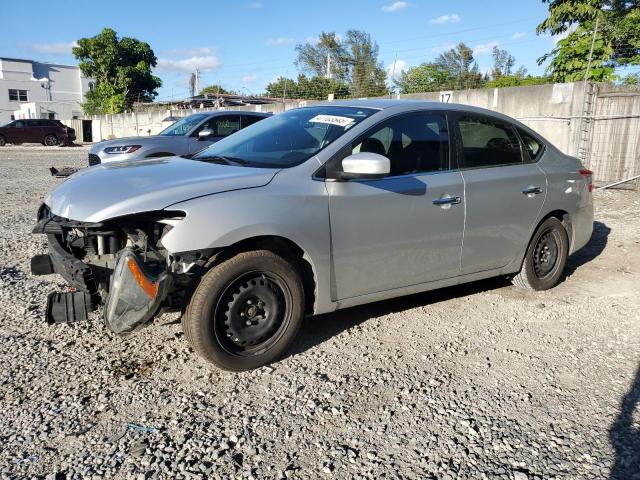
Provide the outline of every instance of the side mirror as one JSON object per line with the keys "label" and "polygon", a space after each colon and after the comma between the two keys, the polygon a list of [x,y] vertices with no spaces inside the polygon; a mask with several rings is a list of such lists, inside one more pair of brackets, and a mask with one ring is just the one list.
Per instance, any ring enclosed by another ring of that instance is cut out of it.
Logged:
{"label": "side mirror", "polygon": [[209,129],[204,129],[198,132],[198,134],[199,140],[203,140],[213,135],[213,130]]}
{"label": "side mirror", "polygon": [[390,173],[390,162],[388,158],[382,155],[370,152],[362,152],[348,156],[342,160],[342,172],[339,172],[339,178],[344,179],[371,179],[382,178],[386,176]]}

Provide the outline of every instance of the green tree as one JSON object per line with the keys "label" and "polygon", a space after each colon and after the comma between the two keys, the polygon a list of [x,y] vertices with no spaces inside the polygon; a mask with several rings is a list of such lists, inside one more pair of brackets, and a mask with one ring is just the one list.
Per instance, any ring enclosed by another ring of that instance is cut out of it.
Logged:
{"label": "green tree", "polygon": [[335,99],[346,98],[350,97],[350,86],[337,80],[324,77],[308,77],[301,73],[296,80],[280,77],[274,82],[269,83],[266,88],[266,92],[268,96],[280,98],[294,98],[316,100],[326,100],[329,94],[334,94]]}
{"label": "green tree", "polygon": [[213,84],[215,85],[210,85],[206,86],[200,90],[199,95],[203,95],[208,94],[212,95],[223,94],[236,94],[236,92],[227,90],[225,88],[218,84]]}
{"label": "green tree", "polygon": [[[586,79],[596,81],[608,81],[617,79],[615,69],[620,66],[640,64],[640,2],[624,0],[542,0],[549,5],[549,15],[537,28],[538,33],[548,33],[554,35],[566,35],[560,39],[552,51],[538,59],[539,64],[549,61],[547,72],[555,82],[568,82]],[[587,72],[592,41],[593,47],[591,66]],[[593,42],[597,22],[598,28]]]}
{"label": "green tree", "polygon": [[348,78],[349,70],[348,66],[349,62],[348,56],[345,47],[340,38],[335,32],[321,32],[318,37],[317,42],[313,43],[308,42],[303,44],[298,44],[295,48],[297,55],[295,63],[299,70],[311,76],[325,76],[346,82]]}
{"label": "green tree", "polygon": [[449,71],[443,69],[440,65],[433,63],[422,63],[424,64],[409,69],[403,72],[397,80],[393,81],[398,88],[401,94],[416,93],[436,91],[449,89],[453,85],[454,81]]}
{"label": "green tree", "polygon": [[379,96],[388,94],[388,90],[386,84],[386,72],[381,62],[378,61],[379,48],[376,42],[371,39],[370,35],[362,31],[356,30],[349,30],[346,35],[346,39],[344,43],[347,51],[347,56],[349,63],[351,90],[351,94],[356,97]]}
{"label": "green tree", "polygon": [[99,34],[93,37],[78,39],[78,44],[72,51],[79,63],[79,67],[84,75],[95,79],[95,87],[87,93],[87,100],[83,106],[85,113],[90,114],[104,113],[108,114],[119,113],[130,107],[136,101],[151,101],[157,94],[156,89],[161,86],[161,79],[151,74],[151,68],[156,66],[157,58],[149,45],[134,38],[125,37],[119,38],[114,30],[105,27]]}
{"label": "green tree", "polygon": [[435,64],[438,68],[446,71],[451,78],[451,83],[448,88],[457,89],[466,89],[479,88],[483,85],[484,80],[473,57],[473,50],[463,43],[459,43],[456,47],[441,54],[436,59]]}
{"label": "green tree", "polygon": [[501,49],[494,45],[492,52],[493,66],[491,75],[494,80],[502,76],[510,76],[512,73],[512,69],[515,64],[515,58],[507,50]]}
{"label": "green tree", "polygon": [[343,39],[334,32],[322,32],[319,36],[316,44],[307,43],[296,45],[297,58],[295,64],[303,73],[308,74],[313,78],[319,78],[326,77],[336,81],[340,84],[348,84],[352,95],[358,97],[384,95],[388,93],[386,82],[386,73],[382,64],[378,59],[379,47],[368,33],[358,30],[349,30]]}

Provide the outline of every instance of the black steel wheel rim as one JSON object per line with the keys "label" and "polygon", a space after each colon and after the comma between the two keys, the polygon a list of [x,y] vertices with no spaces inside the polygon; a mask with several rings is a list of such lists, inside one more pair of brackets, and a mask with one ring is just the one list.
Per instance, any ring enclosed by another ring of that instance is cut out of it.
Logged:
{"label": "black steel wheel rim", "polygon": [[551,276],[555,271],[559,258],[560,244],[557,233],[552,230],[547,230],[541,234],[536,243],[533,253],[533,265],[536,276],[541,279]]}
{"label": "black steel wheel rim", "polygon": [[215,335],[220,345],[230,354],[241,356],[252,356],[262,353],[270,348],[282,335],[286,329],[290,319],[291,292],[282,278],[274,273],[257,271],[245,274],[234,280],[225,288],[216,305],[213,318]]}

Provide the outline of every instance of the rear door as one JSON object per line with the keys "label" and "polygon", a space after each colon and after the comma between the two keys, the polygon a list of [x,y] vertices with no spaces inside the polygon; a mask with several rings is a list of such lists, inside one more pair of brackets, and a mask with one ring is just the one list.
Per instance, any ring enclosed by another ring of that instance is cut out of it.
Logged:
{"label": "rear door", "polygon": [[25,141],[28,142],[38,143],[43,141],[44,137],[49,129],[46,126],[48,122],[45,120],[27,120],[26,139]]}
{"label": "rear door", "polygon": [[457,115],[456,128],[460,157],[460,166],[465,185],[466,213],[464,238],[462,252],[462,274],[471,273],[504,267],[515,259],[527,244],[533,228],[543,205],[546,193],[546,177],[537,164],[523,161],[529,158],[525,153],[514,128],[509,124],[493,117],[476,114],[461,113]]}
{"label": "rear door", "polygon": [[386,156],[390,159],[391,171],[389,177],[373,180],[327,181],[331,227],[333,268],[336,288],[334,298],[343,299],[456,276],[459,272],[464,216],[462,176],[451,160],[447,117],[442,112],[421,112],[396,116],[384,121],[350,145],[330,162],[335,166],[350,153],[371,152]]}

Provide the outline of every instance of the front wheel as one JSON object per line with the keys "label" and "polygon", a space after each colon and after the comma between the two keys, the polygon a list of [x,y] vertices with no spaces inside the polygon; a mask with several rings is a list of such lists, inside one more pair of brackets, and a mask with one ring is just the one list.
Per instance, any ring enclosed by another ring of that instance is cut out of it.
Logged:
{"label": "front wheel", "polygon": [[541,224],[534,234],[526,253],[521,270],[513,279],[513,285],[532,290],[545,290],[555,287],[560,281],[564,271],[568,254],[569,244],[567,232],[561,221],[554,217],[550,217]]}
{"label": "front wheel", "polygon": [[6,144],[6,140],[4,136],[0,135],[0,146],[5,146]]}
{"label": "front wheel", "polygon": [[185,335],[197,353],[220,368],[232,371],[243,371],[263,366],[279,358],[292,342],[302,321],[304,313],[304,298],[302,282],[297,269],[288,261],[268,250],[259,250],[240,253],[214,267],[203,276],[190,301],[182,321]]}
{"label": "front wheel", "polygon": [[56,135],[52,134],[49,134],[44,137],[43,142],[45,146],[55,146],[59,144],[59,141]]}

